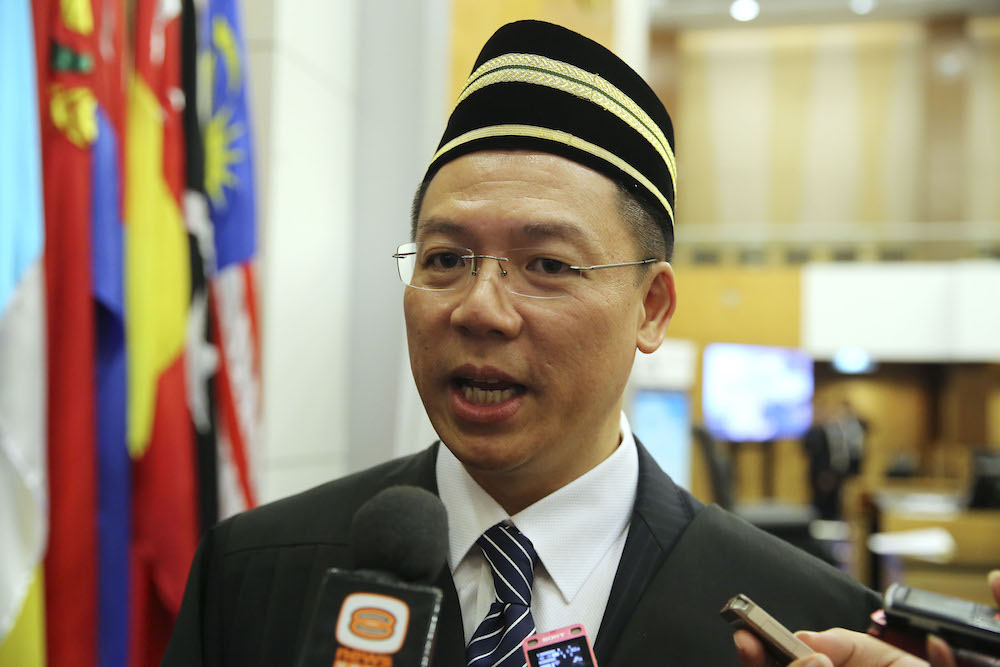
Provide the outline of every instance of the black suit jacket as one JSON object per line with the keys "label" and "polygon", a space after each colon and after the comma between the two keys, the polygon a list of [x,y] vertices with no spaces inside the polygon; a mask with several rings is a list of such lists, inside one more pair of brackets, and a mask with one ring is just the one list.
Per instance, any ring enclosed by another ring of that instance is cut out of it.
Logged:
{"label": "black suit jacket", "polygon": [[[719,616],[720,607],[733,595],[744,592],[792,629],[864,628],[879,599],[872,592],[822,562],[754,528],[716,506],[706,507],[671,481],[640,444],[637,498],[625,547],[595,647],[598,663],[604,667],[738,665],[730,628]],[[323,572],[329,567],[353,568],[348,535],[352,516],[363,503],[385,487],[402,484],[421,486],[436,493],[436,444],[421,453],[387,463],[233,517],[213,528],[201,543],[192,566],[179,619],[162,664],[168,666],[291,665],[302,641]],[[437,583],[444,595],[433,664],[437,667],[465,667],[464,636],[460,606],[448,567],[444,567]]]}

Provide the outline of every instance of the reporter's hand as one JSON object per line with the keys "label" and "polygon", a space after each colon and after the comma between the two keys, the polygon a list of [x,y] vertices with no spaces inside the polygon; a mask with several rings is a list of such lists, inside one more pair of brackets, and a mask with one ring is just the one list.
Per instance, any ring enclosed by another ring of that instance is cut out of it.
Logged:
{"label": "reporter's hand", "polygon": [[[820,633],[800,632],[795,635],[817,653],[790,663],[789,667],[890,667],[927,667],[929,663],[868,635],[839,628],[834,628]],[[747,631],[739,630],[734,636],[741,663],[745,667],[768,667],[772,665],[760,641]],[[933,667],[954,667],[953,664],[942,663]]]}
{"label": "reporter's hand", "polygon": [[[925,667],[956,667],[955,659],[948,645],[938,637],[930,636],[927,642],[927,652],[929,663],[877,639],[869,635],[835,628],[820,633],[798,632],[796,636],[818,653],[790,663],[789,667]],[[738,630],[734,635],[740,660],[743,667],[770,667],[771,663],[761,642],[746,630]],[[1000,607],[1000,571],[991,571],[988,576],[988,584],[995,599]]]}
{"label": "reporter's hand", "polygon": [[994,570],[988,573],[988,583],[994,597],[997,607],[1000,607],[1000,570]]}

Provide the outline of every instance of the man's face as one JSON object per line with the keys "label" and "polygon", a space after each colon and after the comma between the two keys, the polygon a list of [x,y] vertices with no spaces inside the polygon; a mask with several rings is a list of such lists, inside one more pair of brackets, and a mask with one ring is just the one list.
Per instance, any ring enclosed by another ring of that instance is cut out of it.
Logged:
{"label": "man's face", "polygon": [[[465,288],[445,292],[406,288],[404,306],[411,366],[424,406],[440,438],[487,491],[505,505],[526,506],[588,471],[617,447],[622,396],[649,306],[647,294],[654,277],[666,275],[672,311],[672,277],[666,264],[655,265],[637,286],[635,266],[583,272],[565,298],[535,299],[508,292],[496,260],[482,260],[478,274]],[[507,249],[543,247],[558,260],[589,265],[642,260],[620,216],[616,186],[606,176],[563,158],[540,152],[475,152],[445,164],[430,182],[418,219],[416,242],[439,241],[471,249],[476,253],[503,256]]]}

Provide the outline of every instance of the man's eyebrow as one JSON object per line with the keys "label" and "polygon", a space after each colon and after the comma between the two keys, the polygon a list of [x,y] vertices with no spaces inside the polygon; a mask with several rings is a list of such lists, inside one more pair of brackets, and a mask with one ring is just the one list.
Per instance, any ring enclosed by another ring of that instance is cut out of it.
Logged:
{"label": "man's eyebrow", "polygon": [[423,236],[431,234],[438,234],[450,237],[467,237],[469,233],[467,229],[463,226],[445,219],[430,218],[419,223],[416,231],[418,236]]}
{"label": "man's eyebrow", "polygon": [[518,235],[533,239],[557,239],[590,249],[599,247],[598,239],[588,230],[572,223],[557,221],[543,221],[528,223],[518,229]]}
{"label": "man's eyebrow", "polygon": [[[554,239],[564,241],[586,250],[592,250],[600,246],[599,239],[588,230],[572,223],[555,220],[530,222],[514,227],[514,235],[527,241],[533,241]],[[439,235],[449,238],[455,238],[465,241],[471,236],[470,230],[465,226],[446,219],[438,218],[429,218],[419,223],[416,234],[420,237],[432,235]]]}

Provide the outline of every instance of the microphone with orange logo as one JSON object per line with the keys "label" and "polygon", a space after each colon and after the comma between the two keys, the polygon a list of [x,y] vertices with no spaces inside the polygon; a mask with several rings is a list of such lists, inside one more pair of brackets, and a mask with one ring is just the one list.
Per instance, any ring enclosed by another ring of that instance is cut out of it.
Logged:
{"label": "microphone with orange logo", "polygon": [[398,486],[385,489],[363,505],[353,517],[351,538],[355,570],[331,568],[325,574],[297,664],[301,667],[427,667],[430,663],[442,595],[440,589],[432,586],[445,562],[447,551],[447,515],[441,502],[434,494],[418,487]]}

